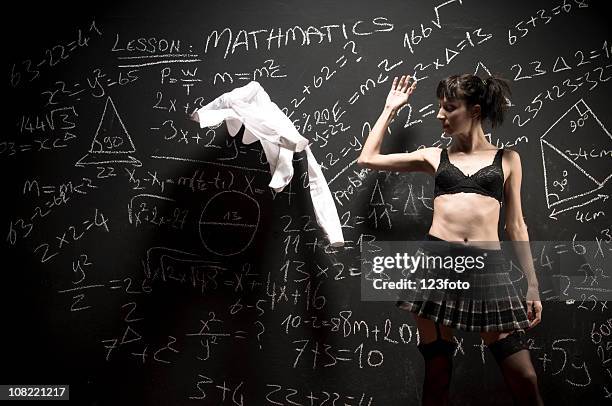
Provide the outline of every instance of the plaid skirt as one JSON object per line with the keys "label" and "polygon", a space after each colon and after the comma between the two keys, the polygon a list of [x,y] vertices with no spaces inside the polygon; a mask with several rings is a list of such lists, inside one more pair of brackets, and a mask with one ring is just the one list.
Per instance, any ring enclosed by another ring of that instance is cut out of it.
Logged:
{"label": "plaid skirt", "polygon": [[[415,289],[404,290],[399,293],[396,305],[401,309],[411,311],[417,315],[449,327],[474,332],[525,330],[529,325],[526,309],[516,290],[503,266],[505,259],[502,250],[488,249],[452,242],[441,245],[443,240],[426,233],[423,249],[423,254],[456,258],[460,256],[481,256],[484,267],[478,271],[468,271],[459,273],[456,269],[419,269],[411,276],[417,283]],[[450,281],[461,280],[470,284],[470,289],[464,292],[459,289],[421,289],[421,279],[438,281],[446,279]],[[428,245],[428,241],[435,242]]]}

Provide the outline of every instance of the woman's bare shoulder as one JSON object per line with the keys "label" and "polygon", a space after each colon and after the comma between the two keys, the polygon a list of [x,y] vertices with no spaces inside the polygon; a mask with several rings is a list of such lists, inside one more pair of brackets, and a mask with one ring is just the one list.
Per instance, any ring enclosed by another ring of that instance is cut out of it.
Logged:
{"label": "woman's bare shoulder", "polygon": [[503,148],[504,152],[503,155],[504,159],[508,160],[509,164],[511,162],[515,164],[518,162],[520,165],[520,156],[519,152],[513,149],[507,148]]}
{"label": "woman's bare shoulder", "polygon": [[430,162],[436,162],[439,160],[441,152],[442,152],[442,148],[438,147],[428,147],[421,149],[423,156]]}
{"label": "woman's bare shoulder", "polygon": [[514,173],[521,172],[522,174],[521,160],[520,155],[517,151],[508,148],[504,148],[502,159],[502,164],[504,172],[507,173],[508,177]]}
{"label": "woman's bare shoulder", "polygon": [[428,147],[421,149],[424,159],[428,162],[429,166],[428,174],[434,174],[440,162],[440,158],[442,150],[442,148],[438,147]]}
{"label": "woman's bare shoulder", "polygon": [[422,153],[428,158],[435,158],[437,159],[442,151],[442,148],[438,147],[426,147],[421,149]]}

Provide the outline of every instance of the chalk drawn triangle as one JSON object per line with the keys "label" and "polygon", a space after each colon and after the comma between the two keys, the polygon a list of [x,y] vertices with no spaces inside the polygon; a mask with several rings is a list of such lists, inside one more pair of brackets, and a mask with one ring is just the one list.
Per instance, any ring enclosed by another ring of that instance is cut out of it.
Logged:
{"label": "chalk drawn triangle", "polygon": [[545,174],[545,185],[546,197],[548,208],[566,201],[583,196],[600,188],[600,184],[561,151],[544,139],[541,139],[542,156],[543,160]]}
{"label": "chalk drawn triangle", "polygon": [[[480,61],[477,64],[474,72],[473,75],[478,76],[483,80],[485,80],[481,78],[485,75],[479,75],[479,70],[483,70],[488,76],[492,76],[492,75],[489,69]],[[507,97],[505,97],[506,102],[506,106],[510,107],[512,104],[511,100]]]}
{"label": "chalk drawn triangle", "polygon": [[612,146],[612,136],[599,119],[586,103],[581,98],[559,118],[541,137],[564,153],[590,176],[602,184],[612,175],[611,167],[608,163]]}
{"label": "chalk drawn triangle", "polygon": [[[612,171],[605,161],[612,146],[612,136],[595,114],[581,98],[553,123],[549,129],[544,132],[540,139],[545,185],[545,190],[548,208],[563,202],[581,198],[602,188],[607,181],[612,177]],[[580,150],[595,154],[590,156],[581,157],[577,154]]]}
{"label": "chalk drawn triangle", "polygon": [[477,76],[481,76],[477,72],[481,69],[485,71],[487,75],[491,76],[490,70],[480,61],[479,61],[476,66],[476,68],[473,74],[473,75]]}
{"label": "chalk drawn triangle", "polygon": [[128,325],[121,340],[120,345],[122,345],[141,340],[142,336],[137,332],[129,326]]}
{"label": "chalk drawn triangle", "polygon": [[112,99],[108,96],[98,126],[88,153],[86,154],[75,163],[75,166],[80,167],[87,165],[93,165],[119,163],[125,163],[139,167],[143,164],[137,159],[130,155],[136,151],[131,138],[124,124],[119,115]]}
{"label": "chalk drawn triangle", "polygon": [[377,178],[374,188],[370,197],[370,203],[369,201],[370,206],[386,206],[385,200],[382,193],[379,183]]}
{"label": "chalk drawn triangle", "polygon": [[[415,201],[415,197],[412,185],[409,184],[409,189],[408,196],[404,205],[403,212],[404,215],[420,215],[416,206]],[[423,190],[423,187],[420,188]]]}

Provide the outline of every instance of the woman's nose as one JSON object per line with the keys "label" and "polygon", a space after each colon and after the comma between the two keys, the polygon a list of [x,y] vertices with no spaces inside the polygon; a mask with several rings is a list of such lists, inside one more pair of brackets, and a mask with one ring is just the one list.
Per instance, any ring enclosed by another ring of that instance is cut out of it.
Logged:
{"label": "woman's nose", "polygon": [[437,114],[437,118],[444,121],[445,117],[442,113],[442,109],[439,109],[438,113]]}

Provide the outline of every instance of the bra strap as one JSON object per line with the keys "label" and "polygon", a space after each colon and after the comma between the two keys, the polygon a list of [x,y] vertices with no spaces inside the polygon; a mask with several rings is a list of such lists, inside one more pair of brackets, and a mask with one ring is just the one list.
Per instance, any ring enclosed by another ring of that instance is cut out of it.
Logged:
{"label": "bra strap", "polygon": [[504,150],[503,148],[497,151],[494,161],[497,162],[499,162],[501,166],[501,164]]}
{"label": "bra strap", "polygon": [[447,161],[449,161],[447,149],[446,147],[442,149],[441,153],[440,162]]}

